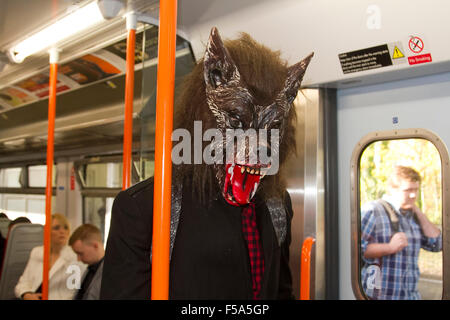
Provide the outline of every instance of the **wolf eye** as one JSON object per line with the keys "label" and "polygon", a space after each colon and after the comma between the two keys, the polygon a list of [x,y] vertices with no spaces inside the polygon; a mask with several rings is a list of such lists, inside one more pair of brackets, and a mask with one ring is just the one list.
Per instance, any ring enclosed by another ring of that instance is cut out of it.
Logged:
{"label": "wolf eye", "polygon": [[230,117],[229,120],[229,124],[234,128],[242,128],[242,124],[240,120],[234,117]]}
{"label": "wolf eye", "polygon": [[282,122],[277,120],[275,121],[273,121],[270,126],[271,129],[281,129]]}

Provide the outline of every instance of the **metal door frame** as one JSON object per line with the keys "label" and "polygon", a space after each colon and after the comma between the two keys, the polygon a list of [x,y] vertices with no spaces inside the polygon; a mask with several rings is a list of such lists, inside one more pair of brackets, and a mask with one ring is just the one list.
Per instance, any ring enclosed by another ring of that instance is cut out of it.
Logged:
{"label": "metal door frame", "polygon": [[359,300],[365,300],[366,296],[362,291],[360,276],[360,222],[360,180],[359,170],[360,158],[365,148],[370,144],[377,141],[415,138],[424,139],[431,142],[435,146],[439,153],[441,158],[442,192],[442,226],[443,248],[442,252],[443,258],[443,290],[442,299],[450,299],[450,294],[449,290],[450,284],[450,272],[446,271],[445,266],[450,266],[450,253],[444,250],[450,247],[450,207],[450,162],[447,148],[441,139],[434,133],[428,130],[419,128],[413,128],[411,129],[402,129],[376,132],[370,133],[362,138],[357,144],[353,151],[351,159],[351,253],[351,283],[354,295]]}

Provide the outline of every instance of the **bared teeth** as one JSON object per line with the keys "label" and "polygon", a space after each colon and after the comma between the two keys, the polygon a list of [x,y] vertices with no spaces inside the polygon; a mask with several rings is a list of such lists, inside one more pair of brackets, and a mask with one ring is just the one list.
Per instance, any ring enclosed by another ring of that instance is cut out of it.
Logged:
{"label": "bared teeth", "polygon": [[240,171],[242,175],[245,171],[246,172],[250,174],[255,175],[265,176],[267,172],[267,169],[263,168],[254,168],[241,165],[240,166]]}

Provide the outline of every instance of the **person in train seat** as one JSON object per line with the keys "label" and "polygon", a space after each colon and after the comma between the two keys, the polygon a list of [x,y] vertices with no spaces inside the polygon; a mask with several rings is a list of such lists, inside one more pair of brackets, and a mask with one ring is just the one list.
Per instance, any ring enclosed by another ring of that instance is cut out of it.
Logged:
{"label": "person in train seat", "polygon": [[1,276],[3,261],[5,253],[6,255],[6,250],[7,242],[10,232],[11,228],[15,225],[21,223],[31,223],[31,221],[26,217],[19,217],[9,222],[8,227],[7,233],[5,238],[4,239],[2,235],[0,235],[0,274]]}
{"label": "person in train seat", "polygon": [[[67,244],[70,232],[70,226],[68,221],[64,215],[57,213],[52,215],[51,224],[50,268],[49,273],[49,300],[71,300],[77,291],[77,279],[71,280],[84,272],[86,266],[77,261],[77,256]],[[27,265],[15,288],[16,297],[25,300],[40,300],[42,296],[43,258],[43,246],[39,246],[32,249]]]}
{"label": "person in train seat", "polygon": [[[205,55],[184,82],[184,88],[175,108],[175,131],[188,134],[195,140],[200,138],[200,147],[190,140],[185,150],[178,153],[188,157],[198,152],[202,154],[202,136],[208,130],[217,134],[210,146],[215,149],[216,162],[188,160],[175,163],[176,147],[172,151],[173,166],[170,247],[170,299],[292,299],[292,280],[288,261],[291,236],[291,220],[293,215],[290,198],[285,188],[282,171],[287,157],[295,152],[295,110],[292,106],[312,54],[300,62],[290,67],[281,59],[279,54],[258,43],[245,33],[240,38],[223,43],[217,29],[212,28]],[[118,194],[113,204],[111,225],[107,243],[100,299],[150,299],[151,283],[153,205],[154,179],[150,178]],[[233,137],[228,145],[234,151],[227,162],[223,160],[227,144],[219,140],[227,133],[250,129],[259,133],[263,131],[268,135],[252,142],[236,144]],[[271,152],[270,161],[250,161],[249,153],[264,147]]]}
{"label": "person in train seat", "polygon": [[18,217],[10,222],[8,226],[8,236],[6,237],[9,237],[9,234],[13,226],[20,223],[31,223],[31,221],[26,217],[20,216],[22,217]]}
{"label": "person in train seat", "polygon": [[[0,231],[0,276],[1,274],[3,260],[6,248],[6,239],[7,235],[5,234],[4,236]],[[8,216],[4,213],[2,211],[0,214],[0,219],[5,220],[5,222],[8,222],[9,220]]]}
{"label": "person in train seat", "polygon": [[76,300],[98,300],[100,297],[100,289],[102,276],[103,264],[105,252],[103,245],[101,231],[95,226],[91,224],[83,224],[74,231],[69,240],[69,244],[81,262],[85,263],[88,267],[82,278],[81,286],[74,298]]}
{"label": "person in train seat", "polygon": [[418,260],[420,248],[434,252],[442,251],[442,235],[440,229],[431,222],[427,217],[415,204],[421,181],[419,173],[410,167],[400,166],[395,166],[392,174],[388,182],[388,193],[379,200],[370,202],[361,209],[362,216],[361,227],[362,233],[361,246],[364,264],[362,271],[362,278],[363,288],[368,297],[372,299],[390,299],[394,300],[407,299],[421,299],[417,286],[420,275]]}
{"label": "person in train seat", "polygon": [[4,255],[6,251],[6,239],[2,236],[4,235],[0,234],[0,277],[1,275],[3,263]]}

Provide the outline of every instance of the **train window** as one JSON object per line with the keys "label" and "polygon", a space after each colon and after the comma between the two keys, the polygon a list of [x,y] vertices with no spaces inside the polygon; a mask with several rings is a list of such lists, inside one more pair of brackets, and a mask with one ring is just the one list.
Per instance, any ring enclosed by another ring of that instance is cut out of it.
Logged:
{"label": "train window", "polygon": [[[31,187],[42,187],[42,188],[46,187],[46,179],[47,169],[46,165],[35,165],[33,166],[29,166],[28,169],[28,186]],[[55,186],[56,184],[56,176],[57,172],[56,169],[55,171],[56,165],[53,166],[52,175],[52,185]]]}
{"label": "train window", "polygon": [[352,231],[353,261],[352,276],[353,288],[358,298],[373,299],[441,299],[443,288],[443,233],[445,229],[443,215],[446,211],[444,206],[448,191],[443,188],[444,177],[448,170],[448,154],[439,138],[425,130],[414,129],[372,134],[363,139],[353,153],[352,162]]}
{"label": "train window", "polygon": [[134,161],[134,164],[137,170],[137,172],[139,176],[139,180],[142,181],[147,179],[153,176],[154,174],[154,160],[144,159],[146,158],[142,158],[138,161]]}
{"label": "train window", "polygon": [[[36,165],[28,166],[24,165],[23,167],[7,168],[0,169],[0,211],[5,212],[10,220],[23,216],[29,218],[31,222],[45,224],[45,197],[46,175],[46,165]],[[56,171],[54,168],[53,173],[53,195],[56,195]],[[55,197],[52,197],[52,206],[55,202]]]}
{"label": "train window", "polygon": [[[31,194],[6,193],[2,193],[0,196],[0,211],[5,213],[11,221],[19,217],[27,217],[32,223],[45,224],[45,195]],[[53,195],[52,200],[52,208],[54,206],[56,199]]]}
{"label": "train window", "polygon": [[[108,236],[113,200],[122,187],[122,156],[105,156],[103,157],[95,157],[89,158],[75,162],[74,165],[81,188],[82,199],[83,203],[83,223],[90,223],[98,227],[101,231],[103,240],[105,244]],[[132,170],[135,177],[135,169]]]}
{"label": "train window", "polygon": [[114,199],[113,197],[95,197],[85,196],[83,200],[84,223],[89,223],[94,225],[98,227],[101,231],[104,244],[106,244],[107,236],[108,236],[111,216],[111,212],[112,206]]}
{"label": "train window", "polygon": [[120,188],[122,185],[122,162],[108,162],[106,163],[94,163],[86,164],[83,169],[83,174],[84,186],[87,188]]}
{"label": "train window", "polygon": [[[157,60],[158,28],[150,25],[145,25],[145,32],[143,32],[142,53],[146,58],[143,62],[141,80],[141,108],[138,120],[141,128],[140,139],[139,162],[134,164],[137,170],[139,181],[145,180],[154,175],[154,152],[156,112],[156,98]],[[196,63],[189,42],[185,40],[181,37],[177,35],[176,42],[176,58],[175,79],[174,94],[176,99],[179,94],[185,76],[189,74],[194,68]]]}
{"label": "train window", "polygon": [[20,182],[20,178],[22,173],[22,168],[18,167],[20,168],[8,168],[0,169],[0,187],[11,188],[21,188],[22,186]]}

